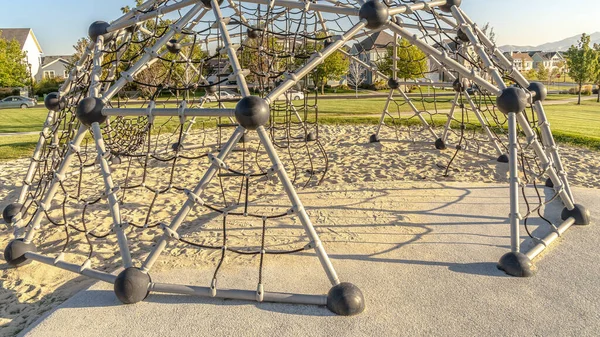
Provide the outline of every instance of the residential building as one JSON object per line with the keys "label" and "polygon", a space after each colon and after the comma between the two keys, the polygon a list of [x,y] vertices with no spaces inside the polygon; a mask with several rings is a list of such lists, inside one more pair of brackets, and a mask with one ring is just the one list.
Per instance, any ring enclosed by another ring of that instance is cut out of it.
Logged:
{"label": "residential building", "polygon": [[29,28],[0,28],[0,37],[10,41],[15,40],[19,43],[22,51],[26,52],[27,56],[27,60],[32,78],[36,77],[41,67],[43,51],[33,32],[33,30]]}
{"label": "residential building", "polygon": [[[384,31],[379,31],[369,36],[360,42],[352,46],[350,54],[357,55],[360,60],[370,65],[375,66],[378,62],[387,57],[387,47],[394,44],[394,36]],[[368,70],[366,76],[364,83],[367,84],[372,84],[380,80],[374,71]]]}
{"label": "residential building", "polygon": [[532,57],[527,53],[517,52],[513,52],[511,53],[506,53],[504,54],[514,61],[513,62],[513,63],[516,69],[521,72],[526,72],[532,69],[534,69],[534,61]]}
{"label": "residential building", "polygon": [[72,64],[72,56],[46,56],[42,57],[42,61],[40,70],[36,76],[35,75],[35,80],[39,82],[44,79],[51,78],[67,78]]}
{"label": "residential building", "polygon": [[533,60],[533,68],[537,69],[543,64],[545,68],[551,71],[556,68],[561,68],[561,64],[565,64],[565,59],[560,52],[544,52],[536,51],[534,52],[529,52],[529,54]]}

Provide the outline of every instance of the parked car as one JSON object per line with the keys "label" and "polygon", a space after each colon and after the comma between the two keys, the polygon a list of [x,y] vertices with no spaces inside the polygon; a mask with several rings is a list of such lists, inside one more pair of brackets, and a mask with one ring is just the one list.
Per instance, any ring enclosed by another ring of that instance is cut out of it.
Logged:
{"label": "parked car", "polygon": [[285,93],[285,97],[283,94],[278,97],[277,100],[284,100],[286,99],[286,95],[290,100],[304,100],[305,96],[303,91],[301,91],[290,89]]}
{"label": "parked car", "polygon": [[33,99],[29,98],[20,96],[10,96],[2,100],[0,100],[0,109],[17,108],[21,108],[23,109],[35,107],[38,103]]}
{"label": "parked car", "polygon": [[213,94],[208,95],[204,95],[206,102],[210,102],[222,100],[233,100],[241,98],[241,96],[237,93],[225,90],[220,90],[222,91],[218,91]]}

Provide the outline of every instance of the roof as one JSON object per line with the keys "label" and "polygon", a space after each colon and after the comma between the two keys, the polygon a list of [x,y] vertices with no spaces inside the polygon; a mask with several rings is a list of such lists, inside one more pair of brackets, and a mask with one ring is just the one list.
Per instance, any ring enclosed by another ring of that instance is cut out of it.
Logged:
{"label": "roof", "polygon": [[58,55],[56,56],[48,56],[42,57],[42,62],[40,66],[45,67],[49,65],[58,61],[62,61],[68,64],[72,64],[73,59],[73,55]]}
{"label": "roof", "polygon": [[390,34],[383,31],[379,31],[369,36],[359,43],[356,44],[355,47],[359,53],[360,52],[367,51],[375,49],[385,49],[390,45],[394,43],[394,37]]}
{"label": "roof", "polygon": [[527,53],[524,53],[516,52],[511,55],[510,55],[514,60],[531,61],[533,61],[532,57]]}
{"label": "roof", "polygon": [[21,50],[23,50],[28,37],[30,33],[40,52],[42,52],[42,49],[37,40],[31,28],[0,28],[0,36],[8,41],[15,40],[20,44]]}

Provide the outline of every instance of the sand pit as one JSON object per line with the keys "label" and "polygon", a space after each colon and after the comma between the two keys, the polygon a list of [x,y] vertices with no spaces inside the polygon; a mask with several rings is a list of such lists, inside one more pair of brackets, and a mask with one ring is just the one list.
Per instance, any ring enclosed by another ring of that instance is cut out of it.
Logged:
{"label": "sand pit", "polygon": [[[451,182],[478,183],[507,182],[507,167],[493,160],[467,154],[458,156],[448,177],[443,176],[445,166],[454,151],[439,152],[419,142],[367,144],[370,129],[363,126],[326,126],[321,128],[321,140],[329,155],[330,167],[322,186],[314,187],[314,181],[301,192],[301,196],[317,229],[330,253],[335,255],[351,246],[357,257],[383,254],[388,249],[428,237],[430,230],[416,205],[432,203],[431,194],[423,192],[421,201],[414,201],[419,195],[411,195],[411,203],[403,199],[404,191],[435,189],[437,201],[460,202],[462,189],[439,187]],[[77,292],[93,283],[89,280],[64,271],[36,263],[15,271],[3,263],[1,277],[0,334],[9,335],[17,333],[30,325],[44,313],[60,304]],[[155,273],[164,273],[170,270],[200,269],[215,265],[221,252],[197,249],[181,244],[172,244],[154,269]],[[600,179],[595,173],[600,163],[597,153],[589,150],[564,146],[561,153],[574,187],[600,188]],[[300,248],[308,242],[296,218],[291,221],[272,222],[267,240],[270,246],[280,249]],[[197,211],[180,230],[188,239],[207,244],[219,242],[218,230],[221,219]],[[252,192],[256,197],[251,204],[264,212],[277,213],[290,206],[282,201],[280,188],[272,181],[266,180]],[[17,186],[28,165],[28,159],[0,164],[0,200],[15,196]],[[232,220],[231,244],[240,247],[256,247],[260,240],[260,221],[238,218]],[[116,237],[111,236],[96,246],[93,263],[95,267],[112,272],[119,266],[119,258],[115,255]],[[157,227],[145,230],[130,229],[131,246],[133,258],[141,258],[148,253],[161,231]],[[40,250],[55,257],[63,247],[65,237],[63,229],[46,226],[35,241]],[[126,215],[139,222],[146,214],[144,207],[148,202],[148,192],[137,192],[126,195],[125,201],[129,206]],[[159,201],[155,217],[161,221],[171,219],[185,198],[175,192]],[[110,226],[107,209],[98,204],[87,211],[95,221],[98,233],[104,233]],[[85,238],[75,236],[69,249],[77,253],[67,255],[70,261],[82,263],[88,250]],[[251,257],[237,257],[227,258],[223,276],[227,275],[227,267],[255,269],[256,259]],[[203,166],[190,168],[182,172],[178,182],[196,182],[207,162],[202,162]],[[98,172],[85,175],[88,191],[101,190]],[[314,287],[326,291],[326,279],[313,257],[308,263],[313,266],[323,287]],[[508,226],[504,237],[491,237],[489,244],[500,245],[504,251],[508,242]],[[363,209],[358,203],[351,209],[345,209],[348,200],[375,200]],[[12,232],[8,228],[0,237],[0,244],[3,248],[11,238]],[[226,192],[232,195],[238,192],[239,185],[232,184]],[[508,195],[507,184],[506,189],[498,188],[497,192],[501,199]],[[504,203],[494,207],[507,208],[502,214],[508,213],[508,203]],[[506,226],[506,219],[500,217],[494,221]],[[391,183],[403,182],[394,189],[387,189]],[[344,271],[344,279],[351,279],[351,271]],[[308,177],[301,174],[297,182],[302,183]],[[296,263],[292,254],[285,263]],[[159,177],[162,169],[158,164],[155,173]],[[208,231],[200,233],[197,229],[200,225]],[[277,273],[279,269],[270,267],[269,273]],[[387,212],[392,204],[396,212]],[[277,259],[267,262],[277,266]],[[303,290],[298,286],[287,291]],[[219,191],[213,186],[209,194]],[[438,255],[428,257],[438,261]]]}

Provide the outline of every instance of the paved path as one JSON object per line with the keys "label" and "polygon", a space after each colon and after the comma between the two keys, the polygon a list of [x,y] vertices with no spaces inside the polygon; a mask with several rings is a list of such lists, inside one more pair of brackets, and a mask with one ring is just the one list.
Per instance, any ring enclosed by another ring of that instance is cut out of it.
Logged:
{"label": "paved path", "polygon": [[[350,230],[356,234],[351,241],[324,243],[341,278],[361,286],[367,301],[367,311],[356,317],[337,317],[323,307],[248,302],[151,294],[145,302],[127,306],[119,304],[108,284],[98,284],[70,299],[27,332],[28,336],[354,336],[600,336],[600,270],[597,266],[600,253],[599,190],[575,189],[578,202],[593,207],[593,226],[572,228],[536,262],[538,269],[537,276],[526,279],[508,277],[496,269],[495,262],[509,249],[508,202],[508,186],[451,184],[429,185],[391,182],[373,188],[367,197],[359,197],[352,188],[343,197],[326,192],[304,191],[301,195],[310,214],[328,212],[318,232]],[[328,291],[327,279],[312,254],[287,256],[267,262],[266,284],[271,290],[323,293]],[[197,270],[180,270],[152,275],[154,281],[207,285],[212,269],[201,267]],[[224,286],[241,286],[247,289],[256,289],[256,268],[228,266],[223,270]],[[328,210],[310,208],[316,198],[330,198],[337,206]],[[555,222],[562,206],[555,202],[546,209],[545,215]],[[348,227],[333,224],[342,218],[351,219]],[[548,232],[548,227],[540,228],[533,232],[542,236]]]}

